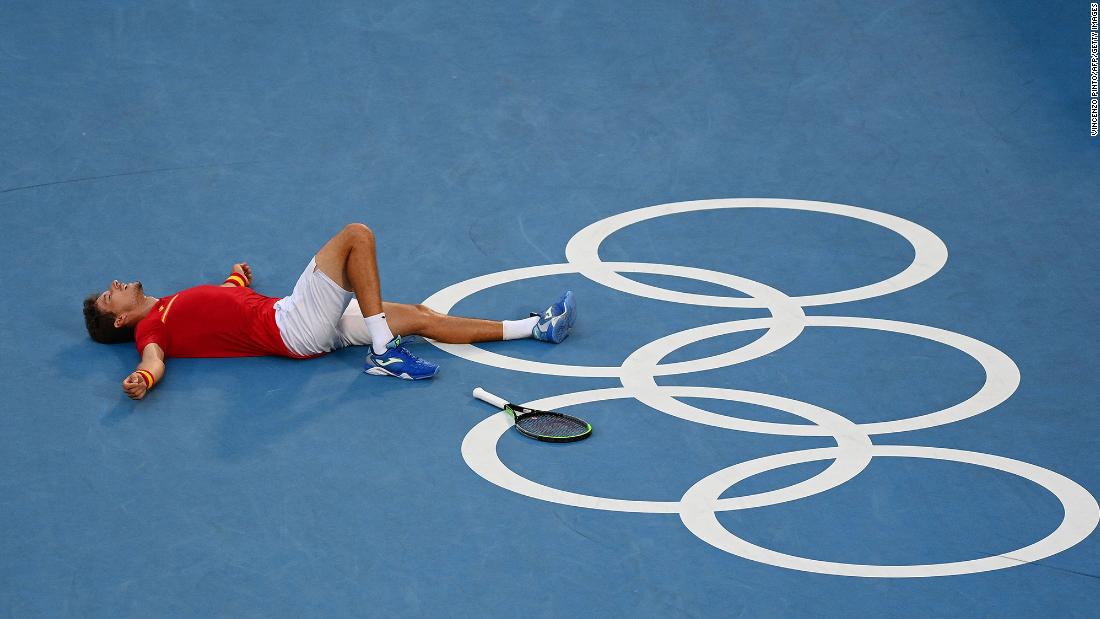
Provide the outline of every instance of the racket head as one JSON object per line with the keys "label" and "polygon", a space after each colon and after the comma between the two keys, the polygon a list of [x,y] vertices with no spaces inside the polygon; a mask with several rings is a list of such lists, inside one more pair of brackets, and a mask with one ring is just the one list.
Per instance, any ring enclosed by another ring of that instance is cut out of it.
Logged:
{"label": "racket head", "polygon": [[527,437],[546,442],[572,442],[582,440],[589,437],[592,432],[592,426],[588,422],[573,416],[551,411],[545,411],[509,404],[505,409],[515,417],[515,429]]}

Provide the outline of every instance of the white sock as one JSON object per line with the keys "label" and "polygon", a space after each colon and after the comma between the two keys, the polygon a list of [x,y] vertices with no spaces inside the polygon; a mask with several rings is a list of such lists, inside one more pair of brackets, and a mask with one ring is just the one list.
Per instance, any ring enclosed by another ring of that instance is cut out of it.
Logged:
{"label": "white sock", "polygon": [[503,321],[503,339],[506,340],[520,339],[532,337],[532,330],[534,326],[539,320],[540,316],[533,316],[526,319],[509,321]]}
{"label": "white sock", "polygon": [[389,327],[384,312],[365,318],[366,325],[372,340],[372,348],[375,354],[381,354],[386,351],[386,344],[394,338],[394,337]]}

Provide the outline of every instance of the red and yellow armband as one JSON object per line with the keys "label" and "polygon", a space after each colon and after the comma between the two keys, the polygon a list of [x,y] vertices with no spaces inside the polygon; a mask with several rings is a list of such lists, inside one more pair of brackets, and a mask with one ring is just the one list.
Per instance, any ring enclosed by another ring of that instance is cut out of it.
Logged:
{"label": "red and yellow armband", "polygon": [[156,381],[152,373],[146,370],[142,369],[135,370],[143,379],[146,384],[147,389],[151,389],[154,385]]}
{"label": "red and yellow armband", "polygon": [[237,273],[232,273],[222,284],[231,284],[238,287],[247,287],[247,282],[244,276]]}

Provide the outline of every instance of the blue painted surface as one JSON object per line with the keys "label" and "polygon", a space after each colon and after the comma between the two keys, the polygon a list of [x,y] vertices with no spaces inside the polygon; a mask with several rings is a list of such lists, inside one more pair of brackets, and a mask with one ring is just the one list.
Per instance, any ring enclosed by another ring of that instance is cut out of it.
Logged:
{"label": "blue painted surface", "polygon": [[[413,303],[458,280],[509,268],[562,261],[572,233],[600,218],[652,204],[717,197],[781,197],[853,204],[905,217],[937,233],[951,252],[939,275],[899,294],[807,312],[867,316],[939,326],[988,342],[1014,358],[1023,376],[1019,392],[992,412],[948,426],[875,438],[877,442],[969,449],[1014,458],[1062,473],[1098,495],[1095,244],[1100,142],[1088,137],[1087,3],[679,3],[322,3],[321,7],[219,2],[6,2],[0,12],[0,199],[5,235],[0,369],[6,410],[0,422],[0,613],[6,616],[636,615],[641,616],[1090,616],[1100,599],[1097,536],[1038,564],[977,575],[911,580],[842,578],[784,570],[723,553],[691,536],[676,516],[588,511],[537,501],[494,487],[472,473],[458,453],[463,435],[490,412],[467,394],[478,383],[518,399],[614,385],[612,380],[544,377],[475,365],[422,344],[415,350],[444,365],[438,378],[418,385],[361,375],[359,349],[304,363],[281,359],[171,360],[165,381],[139,404],[125,398],[118,385],[138,360],[132,347],[93,345],[83,331],[78,301],[113,278],[141,279],[153,295],[221,279],[233,261],[248,260],[262,294],[285,295],[313,252],[344,223],[363,220],[379,234],[386,298]],[[886,457],[844,486],[801,501],[719,516],[723,524],[752,542],[815,558],[866,563],[952,561],[1011,551],[1054,530],[1062,510],[1045,490],[1013,476],[963,464]],[[904,268],[913,252],[899,237],[867,224],[818,214],[762,211],[694,213],[639,224],[609,239],[603,258],[697,266],[738,274],[800,296],[871,283]],[[658,381],[759,390],[814,402],[859,421],[879,421],[943,407],[971,394],[983,381],[980,366],[957,351],[903,335],[847,329],[812,329],[784,350],[745,365]],[[507,433],[499,446],[505,463],[547,485],[626,498],[675,501],[692,483],[721,468],[770,453],[830,445],[829,441],[725,432],[670,418],[626,400],[575,407],[598,428],[591,440],[570,446],[540,445]],[[565,286],[576,290],[583,314],[574,336],[557,348],[530,341],[500,343],[491,350],[534,360],[616,365],[638,346],[676,330],[763,313],[687,306],[631,297],[572,275],[502,285],[459,303],[455,312],[509,319],[546,306]],[[811,463],[748,480],[744,492],[781,487],[821,470]],[[713,354],[747,341],[743,334],[693,344],[672,361]],[[794,423],[776,411],[699,400],[712,411]],[[696,282],[640,276],[684,291],[715,292]]]}

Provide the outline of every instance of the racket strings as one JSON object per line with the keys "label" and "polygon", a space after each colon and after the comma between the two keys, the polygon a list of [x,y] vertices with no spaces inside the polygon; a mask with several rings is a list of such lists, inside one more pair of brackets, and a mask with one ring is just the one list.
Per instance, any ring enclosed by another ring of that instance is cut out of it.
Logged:
{"label": "racket strings", "polygon": [[531,434],[550,437],[569,437],[582,435],[588,431],[589,427],[587,423],[563,415],[551,413],[536,413],[520,416],[516,422],[518,427]]}

